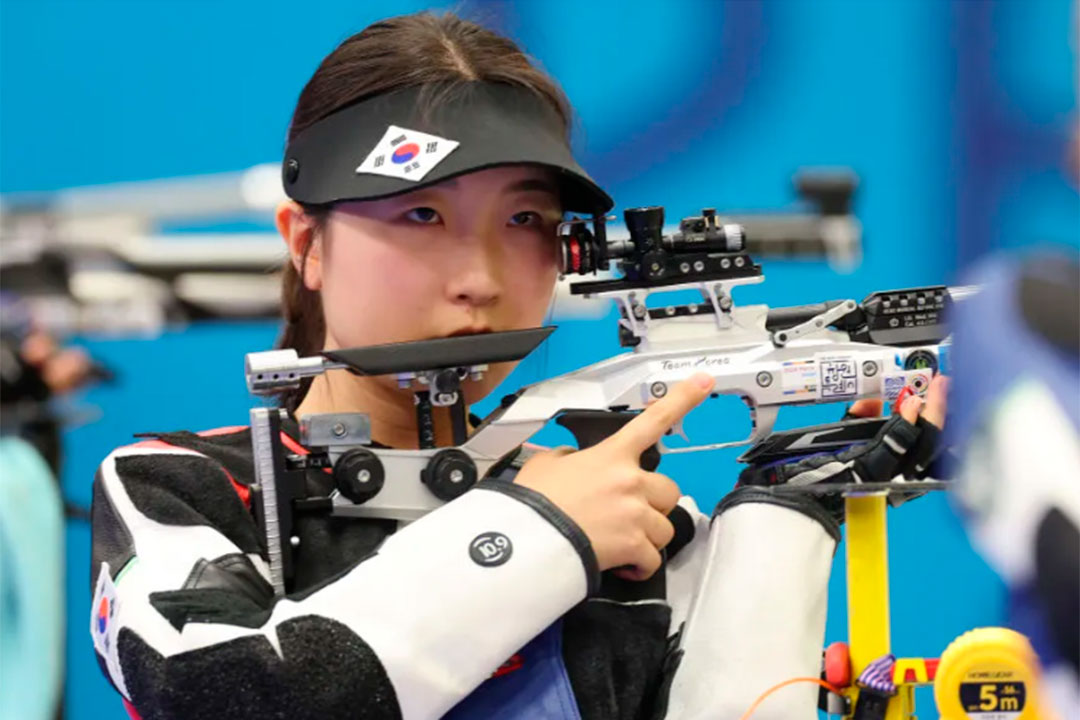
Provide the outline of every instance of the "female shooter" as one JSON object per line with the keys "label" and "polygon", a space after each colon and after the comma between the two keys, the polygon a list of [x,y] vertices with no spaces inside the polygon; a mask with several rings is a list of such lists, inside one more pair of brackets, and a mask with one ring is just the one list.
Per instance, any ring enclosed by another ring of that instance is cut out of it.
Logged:
{"label": "female shooter", "polygon": [[[795,675],[817,675],[824,629],[826,583],[839,532],[835,519],[812,500],[778,499],[753,487],[733,492],[709,519],[668,478],[641,470],[638,456],[711,392],[712,379],[701,375],[678,386],[606,441],[582,452],[559,450],[535,455],[411,524],[308,516],[297,519],[294,585],[285,599],[274,598],[250,502],[253,466],[248,428],[170,433],[114,451],[101,465],[94,487],[94,645],[103,668],[134,716],[151,717],[577,718],[728,717],[741,713],[766,686]],[[419,14],[377,22],[344,42],[324,60],[302,92],[290,127],[283,177],[290,200],[278,207],[275,222],[290,251],[284,283],[285,329],[281,344],[309,357],[323,350],[539,326],[550,303],[556,278],[555,229],[564,212],[605,213],[613,202],[573,160],[568,146],[569,108],[562,92],[507,39],[450,15]],[[335,370],[282,399],[292,416],[287,441],[298,447],[296,419],[312,412],[368,412],[374,440],[396,449],[416,447],[416,416],[411,395],[389,378],[358,377]],[[816,687],[776,698],[771,717],[816,718]],[[485,532],[502,534],[513,549],[498,565],[473,556],[468,545]],[[464,388],[469,402],[484,397],[512,368],[505,363]],[[673,513],[682,514],[691,538],[661,566],[661,551],[674,538]],[[890,447],[909,448],[919,405],[904,406],[908,435]],[[309,472],[312,493],[330,492],[328,475]],[[436,441],[449,442],[447,417],[436,414]],[[943,414],[942,393],[934,391],[926,412]],[[904,460],[898,452],[887,466],[895,475]]]}

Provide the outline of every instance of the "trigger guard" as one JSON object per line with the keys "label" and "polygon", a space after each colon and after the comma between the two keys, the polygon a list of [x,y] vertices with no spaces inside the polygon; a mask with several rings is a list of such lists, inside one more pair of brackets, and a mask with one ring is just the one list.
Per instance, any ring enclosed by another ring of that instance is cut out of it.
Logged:
{"label": "trigger guard", "polygon": [[749,436],[742,440],[689,446],[684,448],[672,448],[666,445],[662,437],[655,446],[661,455],[668,454],[674,454],[739,447],[755,444],[772,433],[778,413],[778,407],[773,405],[756,406],[748,403],[754,413],[754,423]]}
{"label": "trigger guard", "polygon": [[658,450],[659,455],[676,454],[744,446],[752,444],[759,439],[756,433],[752,433],[750,436],[743,440],[701,445],[690,446],[683,448],[672,448],[664,444],[663,439],[659,440],[654,448]]}

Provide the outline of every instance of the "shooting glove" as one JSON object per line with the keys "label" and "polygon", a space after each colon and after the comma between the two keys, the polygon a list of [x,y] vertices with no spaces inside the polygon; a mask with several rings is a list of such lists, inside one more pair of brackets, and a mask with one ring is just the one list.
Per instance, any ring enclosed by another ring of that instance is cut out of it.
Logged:
{"label": "shooting glove", "polygon": [[[898,414],[886,420],[873,439],[838,451],[786,457],[768,463],[751,465],[741,472],[737,486],[807,485],[821,483],[858,483],[887,482],[901,479],[913,482],[926,478],[933,463],[941,451],[941,430],[920,416],[914,426]],[[838,520],[843,520],[843,500],[838,494],[819,498]],[[915,491],[911,493],[890,493],[890,502],[896,505],[921,494]]]}

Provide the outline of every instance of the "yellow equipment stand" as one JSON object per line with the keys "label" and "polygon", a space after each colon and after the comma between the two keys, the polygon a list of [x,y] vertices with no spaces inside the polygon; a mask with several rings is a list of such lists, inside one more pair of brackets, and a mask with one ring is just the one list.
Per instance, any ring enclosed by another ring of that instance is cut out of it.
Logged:
{"label": "yellow equipment stand", "polygon": [[[848,637],[852,677],[857,678],[870,663],[891,652],[889,608],[887,518],[887,493],[845,496],[847,546]],[[914,688],[908,685],[898,686],[898,695],[888,706],[885,720],[912,720],[914,716]],[[853,682],[847,692],[853,713],[860,689]]]}
{"label": "yellow equipment stand", "polygon": [[[919,658],[897,658],[893,679],[898,691],[886,709],[885,720],[915,720],[914,687],[933,684],[935,701],[944,720],[969,720],[976,717],[998,720],[1049,720],[1055,716],[1047,708],[1041,691],[1038,659],[1026,638],[1014,631],[1002,628],[980,628],[966,633],[955,640],[938,661]],[[847,575],[849,650],[852,684],[845,690],[852,712],[844,717],[852,719],[860,690],[854,681],[870,663],[891,652],[889,606],[887,522],[887,492],[845,496],[847,536]]]}

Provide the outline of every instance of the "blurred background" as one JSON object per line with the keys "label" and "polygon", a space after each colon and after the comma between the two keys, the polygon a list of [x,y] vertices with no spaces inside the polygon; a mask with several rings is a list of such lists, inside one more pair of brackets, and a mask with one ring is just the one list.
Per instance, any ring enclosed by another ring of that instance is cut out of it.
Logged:
{"label": "blurred background", "polygon": [[[68,279],[68,293],[92,299],[96,309],[50,306],[56,334],[100,364],[97,383],[59,400],[61,418],[59,477],[65,501],[66,718],[124,718],[120,700],[97,669],[89,633],[89,526],[83,516],[96,466],[112,447],[130,442],[132,433],[246,424],[251,405],[242,374],[244,353],[271,348],[278,330],[264,271],[280,256],[270,220],[278,177],[256,166],[280,161],[287,125],[300,90],[325,54],[377,18],[424,9],[451,9],[512,36],[560,82],[577,110],[577,158],[623,207],[664,204],[669,222],[712,206],[724,213],[798,208],[794,176],[805,168],[847,168],[859,179],[850,210],[862,230],[858,259],[763,257],[766,283],[739,291],[734,300],[777,306],[865,296],[875,290],[950,282],[991,251],[1055,245],[1076,254],[1080,211],[1077,189],[1077,5],[1066,0],[980,1],[902,0],[583,2],[527,0],[436,5],[398,0],[282,2],[0,0],[0,219],[5,225],[3,291],[22,290],[19,261],[38,268],[30,286]],[[898,654],[934,656],[964,629],[1008,622],[1005,586],[972,548],[947,498],[935,494],[890,513],[894,647]],[[584,315],[568,304],[555,310],[560,330],[506,382],[503,391],[619,352],[614,313],[603,307]],[[736,452],[677,457],[664,467],[707,512],[737,479]],[[215,301],[221,287],[178,273],[194,256],[246,270],[251,287],[251,307]],[[70,230],[115,248],[60,255],[76,267],[38,262],[41,243]],[[847,634],[841,550],[831,592],[827,641]],[[748,426],[745,410],[735,404],[719,408],[735,428]],[[783,425],[836,419],[833,407],[785,421]],[[93,211],[111,203],[123,209],[102,218]],[[926,694],[919,716],[936,717]],[[202,214],[175,210],[193,203],[207,208]],[[114,185],[167,179],[159,185]]]}

